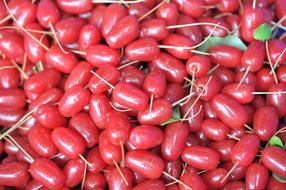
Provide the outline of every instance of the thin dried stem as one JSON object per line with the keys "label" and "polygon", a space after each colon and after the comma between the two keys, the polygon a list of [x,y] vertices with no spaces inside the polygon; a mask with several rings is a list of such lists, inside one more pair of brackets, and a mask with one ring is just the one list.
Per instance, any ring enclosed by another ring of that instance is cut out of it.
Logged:
{"label": "thin dried stem", "polygon": [[183,162],[183,167],[180,177],[182,177],[186,171],[186,168],[188,164],[186,161],[184,164]]}
{"label": "thin dried stem", "polygon": [[209,53],[195,50],[191,50],[191,52],[196,54],[209,56],[211,54]]}
{"label": "thin dried stem", "polygon": [[176,181],[173,181],[164,185],[167,187],[177,183]]}
{"label": "thin dried stem", "polygon": [[220,23],[217,23],[213,28],[211,32],[209,34],[203,41],[198,44],[194,46],[192,46],[194,49],[199,47],[205,43],[212,35],[215,31],[217,27],[218,27]]}
{"label": "thin dried stem", "polygon": [[153,103],[154,99],[154,95],[152,93],[150,99],[149,113],[153,112],[152,111]]}
{"label": "thin dried stem", "polygon": [[266,49],[267,58],[270,63],[270,67],[274,78],[276,84],[278,84],[278,80],[274,69],[273,66],[272,62],[271,61],[269,50],[269,48],[268,41],[265,41]]}
{"label": "thin dried stem", "polygon": [[87,55],[87,53],[83,51],[75,50],[69,50],[69,51],[79,55],[83,55],[83,56]]}
{"label": "thin dried stem", "polygon": [[42,42],[43,41],[45,36],[46,36],[46,34],[42,34],[40,40],[38,41]]}
{"label": "thin dried stem", "polygon": [[26,67],[27,63],[27,54],[25,51],[24,55],[22,68],[20,68],[20,71],[24,74],[21,74],[21,79],[20,84],[22,85],[25,79],[26,80],[28,77],[25,72]]}
{"label": "thin dried stem", "polygon": [[189,47],[183,46],[179,46],[163,45],[158,45],[159,48],[166,49],[176,49],[185,50],[189,50],[194,53],[204,55],[211,55],[208,53],[199,51],[195,50],[194,51],[194,47],[197,47],[195,46]]}
{"label": "thin dried stem", "polygon": [[190,92],[189,91],[190,95],[193,91],[193,88],[195,84],[195,72],[193,69],[192,73],[192,77],[191,81]]}
{"label": "thin dried stem", "polygon": [[207,75],[209,75],[213,73],[216,69],[220,67],[220,65],[218,64],[216,65],[207,72]]}
{"label": "thin dried stem", "polygon": [[196,173],[199,175],[202,174],[206,172],[207,172],[207,170],[203,170]]}
{"label": "thin dried stem", "polygon": [[143,0],[139,0],[129,1],[122,1],[108,0],[92,0],[93,3],[110,3],[125,4],[132,4],[136,3],[143,2]]}
{"label": "thin dried stem", "polygon": [[19,126],[18,128],[25,131],[27,131],[31,128],[27,127]]}
{"label": "thin dried stem", "polygon": [[285,28],[282,24],[276,23],[273,21],[270,23],[274,25],[271,29],[272,31],[276,29],[277,27],[282,29],[285,30],[286,30],[286,26]]}
{"label": "thin dried stem", "polygon": [[87,169],[87,164],[85,163],[84,167],[83,180],[82,178],[81,190],[85,189],[84,188],[84,184],[86,179]]}
{"label": "thin dried stem", "polygon": [[[282,57],[285,53],[286,51],[286,47],[281,53],[277,59],[274,65],[273,69],[275,70],[278,65],[278,64]],[[269,73],[272,74],[272,71]]]}
{"label": "thin dried stem", "polygon": [[78,155],[84,162],[84,163],[88,165],[88,167],[92,168],[92,164],[91,164],[83,157],[84,156],[80,154]]}
{"label": "thin dried stem", "polygon": [[24,73],[27,65],[27,54],[25,51],[24,56],[24,61],[22,67],[22,71],[23,69]]}
{"label": "thin dried stem", "polygon": [[[190,83],[188,81],[184,81],[183,88],[186,88],[190,86]],[[186,78],[188,79],[187,76]]]}
{"label": "thin dried stem", "polygon": [[277,92],[252,92],[252,94],[257,95],[270,95],[275,94],[273,95],[281,94],[285,94],[286,92],[286,91],[279,91]]}
{"label": "thin dried stem", "polygon": [[236,87],[236,91],[238,89],[245,79],[248,73],[249,73],[250,67],[247,67],[247,68],[244,74],[239,83]]}
{"label": "thin dried stem", "polygon": [[279,38],[279,40],[284,40],[282,39],[286,38],[286,32],[284,32]]}
{"label": "thin dried stem", "polygon": [[222,179],[221,183],[222,183],[227,179],[237,166],[238,164],[239,163],[235,163],[232,168],[231,168],[227,174],[228,175],[224,175],[226,176]]}
{"label": "thin dried stem", "polygon": [[192,85],[196,87],[197,88],[199,88],[199,86],[197,86],[193,80],[193,79],[190,80],[189,78],[185,77],[184,76],[184,80],[185,80],[191,84]]}
{"label": "thin dried stem", "polygon": [[128,108],[124,109],[119,109],[115,107],[112,103],[113,102],[109,102],[112,108],[117,111],[120,112],[128,112],[133,110]]}
{"label": "thin dried stem", "polygon": [[255,9],[256,7],[256,0],[253,0],[252,4],[252,8]]}
{"label": "thin dried stem", "polygon": [[142,64],[139,68],[139,70],[143,70],[144,66]]}
{"label": "thin dried stem", "polygon": [[120,166],[124,168],[125,166],[125,155],[124,144],[122,140],[120,138],[120,143],[121,151],[122,159],[120,165]]}
{"label": "thin dried stem", "polygon": [[0,25],[7,21],[11,19],[11,15],[8,15],[1,20],[0,21]]}
{"label": "thin dried stem", "polygon": [[192,190],[193,189],[181,181],[177,179],[171,175],[164,171],[163,170],[163,174],[167,176],[178,183],[184,186],[188,189]]}
{"label": "thin dried stem", "polygon": [[23,77],[26,81],[28,78],[28,76],[17,63],[13,60],[12,63],[16,69],[20,72],[22,78]]}
{"label": "thin dried stem", "polygon": [[64,49],[60,43],[57,36],[56,32],[52,24],[53,23],[49,23],[49,27],[51,31],[53,34],[55,40],[59,47],[62,51],[63,53],[68,54],[68,52],[64,50]]}
{"label": "thin dried stem", "polygon": [[240,141],[240,139],[235,136],[228,134],[227,136],[232,139],[236,139],[234,140]]}
{"label": "thin dried stem", "polygon": [[49,159],[53,159],[62,155],[63,154],[59,153],[55,155],[49,158]]}
{"label": "thin dried stem", "polygon": [[90,71],[90,72],[101,80],[107,85],[111,88],[114,89],[114,86],[108,82],[95,72],[91,70]]}
{"label": "thin dried stem", "polygon": [[147,17],[149,15],[156,10],[165,3],[168,1],[166,0],[164,0],[162,1],[150,10],[138,19],[140,21]]}
{"label": "thin dried stem", "polygon": [[272,32],[274,30],[275,30],[276,27],[282,28],[282,29],[286,30],[286,28],[280,24],[282,24],[282,21],[283,23],[285,19],[286,21],[286,15],[284,16],[280,19],[279,20],[276,24],[273,20],[271,23],[271,24],[275,26],[271,27]]}
{"label": "thin dried stem", "polygon": [[192,93],[177,101],[172,104],[172,108],[173,107],[177,105],[184,101],[184,100],[189,99],[194,95],[195,95],[195,92]]}
{"label": "thin dried stem", "polygon": [[211,76],[204,87],[203,88],[203,89],[192,105],[186,113],[182,119],[185,120],[183,119],[187,119],[186,118],[189,114],[199,99],[203,94],[210,82],[212,78],[212,76]]}
{"label": "thin dried stem", "polygon": [[3,2],[5,6],[11,17],[19,28],[30,37],[38,43],[47,51],[49,51],[49,48],[45,45],[42,43],[29,32],[22,26],[18,23],[17,19],[15,18],[8,6],[6,0],[3,0]]}
{"label": "thin dried stem", "polygon": [[177,49],[188,50],[192,50],[193,48],[193,47],[179,46],[164,45],[158,45],[159,48],[168,49]]}
{"label": "thin dried stem", "polygon": [[197,22],[195,23],[184,24],[178,25],[173,25],[167,26],[167,29],[184,28],[183,27],[199,26],[205,25],[210,26],[216,26],[225,30],[229,33],[230,33],[230,30],[227,28],[221,25],[218,24],[220,23],[214,24],[216,23],[199,22]]}
{"label": "thin dried stem", "polygon": [[[43,31],[31,29],[25,28],[28,32],[34,33],[38,33],[52,36],[54,34],[52,32],[48,31]],[[19,29],[17,27],[13,26],[1,26],[0,29]]]}
{"label": "thin dried stem", "polygon": [[245,124],[244,123],[244,127],[248,129],[248,130],[252,132],[253,130],[249,125]]}
{"label": "thin dried stem", "polygon": [[122,2],[123,2],[124,6],[126,6],[128,8],[131,6],[126,3],[124,3],[124,0],[118,0]]}
{"label": "thin dried stem", "polygon": [[15,139],[8,134],[5,135],[12,141],[12,145],[13,144],[19,148],[28,158],[31,162],[34,162],[34,160],[32,156],[28,153],[24,150],[26,149],[24,149],[19,145]]}
{"label": "thin dried stem", "polygon": [[115,166],[116,166],[117,169],[125,184],[128,185],[128,183],[120,168],[116,162],[114,161],[113,161]]}
{"label": "thin dried stem", "polygon": [[89,88],[89,84],[88,83],[85,87],[84,85],[84,89],[88,89]]}
{"label": "thin dried stem", "polygon": [[[279,135],[278,134],[286,132],[286,127],[283,127],[277,131],[272,137]],[[265,146],[265,149],[268,145],[269,147],[270,142],[269,140]]]}
{"label": "thin dried stem", "polygon": [[31,115],[34,111],[35,113],[35,109],[32,110],[23,116],[16,124],[11,127],[0,136],[0,140],[4,138],[4,137],[12,132],[18,128],[19,126],[32,117]]}
{"label": "thin dried stem", "polygon": [[[120,48],[120,59],[122,59],[124,55],[124,47]],[[122,1],[123,0],[121,0],[121,1]]]}
{"label": "thin dried stem", "polygon": [[134,61],[127,63],[118,67],[118,70],[120,70],[124,68],[139,62],[140,61]]}
{"label": "thin dried stem", "polygon": [[200,94],[195,100],[191,107],[189,109],[181,120],[184,121],[192,110],[193,110],[193,108],[201,96],[202,94],[201,92]]}
{"label": "thin dried stem", "polygon": [[15,66],[2,66],[4,67],[0,67],[0,70],[9,69],[15,69]]}
{"label": "thin dried stem", "polygon": [[44,69],[44,67],[42,61],[40,61],[36,63],[37,68],[39,72],[43,71]]}
{"label": "thin dried stem", "polygon": [[199,111],[198,109],[197,113],[193,114],[191,117],[184,119],[180,119],[180,121],[185,121],[195,118],[201,111],[203,106],[201,105],[200,104]]}

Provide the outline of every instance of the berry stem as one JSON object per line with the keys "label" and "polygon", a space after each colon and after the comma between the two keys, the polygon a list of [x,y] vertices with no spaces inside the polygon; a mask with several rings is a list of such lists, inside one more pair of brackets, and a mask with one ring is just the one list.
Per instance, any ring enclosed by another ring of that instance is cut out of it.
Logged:
{"label": "berry stem", "polygon": [[154,98],[154,94],[151,94],[150,100],[149,113],[153,112],[152,111],[153,104]]}
{"label": "berry stem", "polygon": [[49,23],[49,26],[52,33],[53,33],[54,39],[58,45],[60,49],[61,49],[63,53],[68,54],[68,52],[64,50],[64,49],[60,43],[56,34],[56,32],[52,24],[53,23]]}
{"label": "berry stem", "polygon": [[140,61],[133,61],[122,65],[118,67],[118,70],[120,70],[131,65],[139,62]]}
{"label": "berry stem", "polygon": [[165,3],[167,2],[167,0],[163,0],[153,8],[146,13],[138,19],[140,21],[147,17],[149,15],[156,10]]}
{"label": "berry stem", "polygon": [[84,184],[86,179],[87,168],[87,164],[85,163],[84,167],[83,180],[82,178],[81,190],[85,189],[84,188]]}
{"label": "berry stem", "polygon": [[114,89],[114,86],[108,82],[95,72],[91,70],[90,71],[90,72],[101,80],[111,88]]}
{"label": "berry stem", "polygon": [[[49,31],[43,31],[31,29],[25,28],[25,30],[27,30],[29,32],[34,33],[38,33],[42,34],[51,35],[49,36],[53,35],[53,33]],[[19,29],[17,27],[13,26],[1,26],[0,29]]]}
{"label": "berry stem", "polygon": [[111,3],[126,4],[131,4],[143,2],[143,0],[139,0],[129,1],[123,1],[109,0],[92,0],[92,3]]}
{"label": "berry stem", "polygon": [[278,80],[274,69],[273,66],[272,62],[271,61],[269,50],[268,41],[265,41],[266,48],[266,52],[268,60],[270,64],[271,71],[272,73],[276,84],[278,84]]}
{"label": "berry stem", "polygon": [[227,135],[230,139],[234,139],[238,141],[240,141],[240,139],[235,136],[228,134]]}
{"label": "berry stem", "polygon": [[117,111],[120,112],[128,112],[133,110],[131,109],[126,108],[125,110],[116,108],[112,103],[113,102],[109,102],[112,108]]}
{"label": "berry stem", "polygon": [[248,129],[248,130],[252,132],[253,130],[249,125],[245,124],[244,123],[244,127]]}
{"label": "berry stem", "polygon": [[167,176],[175,181],[180,184],[184,186],[188,189],[192,190],[191,187],[190,187],[181,181],[177,179],[171,175],[164,171],[163,170],[163,174]]}
{"label": "berry stem", "polygon": [[206,41],[207,43],[207,41],[212,35],[215,31],[217,27],[219,24],[219,23],[215,25],[212,30],[209,34],[203,41],[198,44],[192,47],[195,49],[199,47],[205,43]]}
{"label": "berry stem", "polygon": [[116,162],[114,161],[113,161],[115,166],[116,166],[117,169],[125,184],[128,185],[128,183],[120,168]]}
{"label": "berry stem", "polygon": [[9,69],[14,69],[16,67],[14,66],[2,66],[4,67],[0,67],[0,70]]}
{"label": "berry stem", "polygon": [[[12,141],[12,145],[13,144],[19,148],[28,158],[31,162],[34,162],[34,160],[32,156],[28,153],[25,151],[25,149],[20,146],[15,139],[8,134],[5,135]],[[6,138],[5,138],[6,140],[8,139]]]}
{"label": "berry stem", "polygon": [[224,177],[221,182],[222,183],[227,179],[234,170],[238,165],[238,163],[235,163],[231,169],[229,171]]}
{"label": "berry stem", "polygon": [[11,17],[19,28],[30,37],[38,43],[47,51],[49,51],[49,48],[45,45],[42,43],[29,32],[22,26],[19,24],[17,20],[13,15],[7,4],[6,0],[3,0],[4,5],[11,16]]}
{"label": "berry stem", "polygon": [[[278,65],[278,64],[282,57],[285,53],[286,51],[286,47],[279,56],[276,61],[273,68],[275,70]],[[269,73],[272,74],[272,71]]]}
{"label": "berry stem", "polygon": [[208,71],[207,75],[209,75],[213,73],[217,68],[219,68],[220,65],[218,64],[216,65]]}
{"label": "berry stem", "polygon": [[255,9],[256,7],[256,0],[253,0],[252,4],[252,8]]}
{"label": "berry stem", "polygon": [[250,67],[249,65],[246,69],[246,70],[238,85],[236,87],[236,91],[238,89],[245,79],[248,73],[249,73]]}
{"label": "berry stem", "polygon": [[203,88],[202,92],[200,93],[198,97],[197,97],[192,105],[186,113],[182,119],[184,119],[182,120],[186,119],[189,114],[199,99],[203,94],[206,89],[206,88],[210,82],[212,78],[212,76],[211,76],[204,87]]}
{"label": "berry stem", "polygon": [[0,140],[4,138],[4,137],[8,135],[13,131],[16,129],[23,123],[27,120],[31,118],[29,117],[33,117],[30,115],[35,112],[35,109],[32,110],[23,116],[16,124],[11,127],[0,136]]}
{"label": "berry stem", "polygon": [[[194,118],[200,113],[202,109],[202,105],[200,105],[199,110],[198,109],[197,113],[193,114],[192,115],[191,117],[183,119],[180,119],[180,121],[186,121]],[[192,111],[193,111],[193,110],[192,109]]]}
{"label": "berry stem", "polygon": [[3,18],[0,22],[0,25],[7,21],[11,19],[11,15],[7,15],[7,16]]}
{"label": "berry stem", "polygon": [[280,91],[276,92],[252,92],[252,94],[257,95],[270,95],[275,94],[273,95],[280,94],[286,94],[286,91]]}
{"label": "berry stem", "polygon": [[83,56],[87,55],[87,53],[83,51],[75,50],[69,50],[72,52],[79,55],[83,55]]}
{"label": "berry stem", "polygon": [[173,107],[181,103],[182,102],[187,99],[188,100],[194,95],[196,94],[194,92],[190,94],[177,101],[172,104],[172,108]]}
{"label": "berry stem", "polygon": [[186,27],[197,26],[207,25],[207,26],[211,25],[212,26],[216,26],[225,30],[229,33],[230,33],[230,30],[227,28],[221,25],[219,24],[221,23],[218,23],[214,24],[216,23],[201,22],[198,22],[194,23],[185,24],[177,25],[172,25],[165,27],[168,29],[173,29]]}
{"label": "berry stem", "polygon": [[79,154],[78,156],[83,160],[85,164],[87,164],[91,169],[92,167],[92,165],[82,156],[84,155]]}
{"label": "berry stem", "polygon": [[125,155],[124,144],[122,140],[120,138],[120,143],[121,149],[122,159],[120,165],[123,169],[125,166]]}
{"label": "berry stem", "polygon": [[[22,78],[26,80],[27,78],[28,80],[28,76],[27,75],[21,67],[13,60],[12,63],[16,69],[20,72]],[[25,60],[24,58],[24,62],[27,62]]]}

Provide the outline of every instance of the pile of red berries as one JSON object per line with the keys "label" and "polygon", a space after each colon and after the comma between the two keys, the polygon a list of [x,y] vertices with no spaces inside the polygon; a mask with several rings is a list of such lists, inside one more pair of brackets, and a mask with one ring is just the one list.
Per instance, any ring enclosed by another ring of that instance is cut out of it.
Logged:
{"label": "pile of red berries", "polygon": [[1,0],[0,5],[0,73],[0,189],[51,190],[81,189],[90,190],[214,190],[286,190],[286,26],[286,0],[93,0]]}

